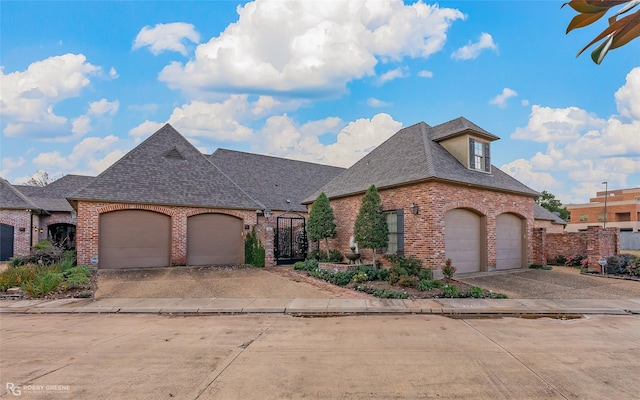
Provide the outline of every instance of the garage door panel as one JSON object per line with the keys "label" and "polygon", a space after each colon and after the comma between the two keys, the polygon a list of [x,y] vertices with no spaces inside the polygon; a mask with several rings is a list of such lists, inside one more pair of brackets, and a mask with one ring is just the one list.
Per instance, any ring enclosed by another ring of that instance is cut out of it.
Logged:
{"label": "garage door panel", "polygon": [[187,227],[187,261],[188,265],[208,265],[241,264],[244,260],[244,243],[242,235],[243,223],[241,219],[232,216],[221,214],[200,214],[188,218]]}
{"label": "garage door panel", "polygon": [[454,209],[445,213],[445,253],[447,258],[451,258],[453,264],[457,269],[458,273],[476,272],[480,270],[481,258],[481,220],[478,215],[470,211],[462,209]]}
{"label": "garage door panel", "polygon": [[144,210],[121,210],[100,215],[100,231],[99,262],[100,268],[126,268],[161,267],[170,265],[171,231],[171,218],[166,215]]}
{"label": "garage door panel", "polygon": [[501,214],[496,219],[496,269],[505,269],[522,268],[523,235],[523,226],[522,221],[518,216],[511,214]]}

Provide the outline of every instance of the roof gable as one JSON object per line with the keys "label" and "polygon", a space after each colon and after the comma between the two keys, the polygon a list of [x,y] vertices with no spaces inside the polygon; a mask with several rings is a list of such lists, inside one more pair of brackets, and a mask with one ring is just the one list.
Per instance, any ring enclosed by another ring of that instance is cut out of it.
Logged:
{"label": "roof gable", "polygon": [[253,198],[258,200],[267,207],[274,210],[306,211],[305,207],[301,204],[304,199],[344,170],[343,168],[281,158],[224,149],[218,149],[208,159]]}
{"label": "roof gable", "polygon": [[264,208],[260,203],[249,196],[170,125],[167,124],[160,129],[98,176],[93,182],[69,196],[73,200],[104,201],[206,207],[218,207],[248,209]]}
{"label": "roof gable", "polygon": [[520,193],[530,196],[537,196],[536,192],[494,166],[489,173],[471,170],[462,164],[438,142],[445,137],[451,137],[455,129],[472,129],[497,138],[463,118],[440,125],[440,129],[436,129],[423,122],[402,129],[344,172],[318,190],[314,195],[307,198],[304,202],[309,204],[322,191],[330,198],[344,196],[364,192],[372,184],[381,189],[431,179],[467,184],[490,189]]}
{"label": "roof gable", "polygon": [[15,188],[7,181],[3,178],[0,177],[0,204],[1,208],[6,209],[40,209],[37,205],[26,196]]}
{"label": "roof gable", "polygon": [[454,137],[463,134],[469,134],[478,136],[490,141],[499,140],[500,138],[492,134],[470,121],[463,117],[460,117],[453,120],[443,123],[432,128],[431,139],[435,141],[440,141]]}

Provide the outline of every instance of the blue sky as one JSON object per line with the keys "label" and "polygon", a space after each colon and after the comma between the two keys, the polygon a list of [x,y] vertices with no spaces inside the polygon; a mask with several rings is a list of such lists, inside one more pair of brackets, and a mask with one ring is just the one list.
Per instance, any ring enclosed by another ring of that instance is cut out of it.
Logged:
{"label": "blue sky", "polygon": [[168,121],[203,152],[210,153],[220,147],[348,167],[402,127],[423,121],[433,126],[463,116],[501,138],[492,147],[492,163],[537,191],[548,190],[566,203],[585,202],[608,182],[609,190],[640,186],[640,38],[608,54],[601,66],[593,64],[588,51],[576,59],[576,53],[604,28],[605,22],[564,34],[575,11],[555,1],[444,1],[439,3],[392,0],[358,1],[259,1],[249,2],[213,1],[40,2],[3,0],[0,6],[0,82],[1,176],[14,183],[23,183],[40,170],[55,177],[70,173],[97,175]]}

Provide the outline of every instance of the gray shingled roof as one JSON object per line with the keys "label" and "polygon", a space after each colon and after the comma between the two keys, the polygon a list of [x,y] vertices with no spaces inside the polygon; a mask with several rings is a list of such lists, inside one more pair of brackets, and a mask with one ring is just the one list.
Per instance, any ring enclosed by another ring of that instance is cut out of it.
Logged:
{"label": "gray shingled roof", "polygon": [[45,186],[39,187],[20,186],[19,190],[28,197],[41,208],[48,211],[53,212],[59,211],[64,212],[70,212],[74,210],[66,199],[70,194],[94,181],[96,177],[69,174],[62,177]]}
{"label": "gray shingled roof", "polygon": [[305,199],[303,203],[311,203],[320,192],[324,191],[329,198],[345,196],[363,192],[373,183],[379,189],[432,179],[460,183],[497,190],[519,193],[530,196],[535,196],[539,194],[494,166],[490,174],[470,170],[463,165],[434,139],[435,134],[440,141],[445,131],[447,136],[456,135],[451,126],[456,126],[461,129],[469,129],[471,123],[464,119],[458,119],[451,122],[440,125],[441,129],[436,133],[432,127],[423,122],[402,129],[351,167]]}
{"label": "gray shingled roof", "polygon": [[210,160],[246,192],[253,198],[258,200],[267,207],[276,210],[306,211],[306,207],[300,204],[306,197],[312,194],[320,187],[346,170],[342,168],[300,161],[222,149],[218,149],[210,156]]}
{"label": "gray shingled roof", "polygon": [[242,209],[264,209],[263,205],[252,198],[234,183],[170,125],[168,123],[98,176],[93,182],[69,196],[72,201],[82,200],[206,207],[220,207]]}
{"label": "gray shingled roof", "polygon": [[551,212],[535,202],[534,211],[534,219],[541,220],[548,220],[555,224],[565,225],[568,223],[557,215]]}
{"label": "gray shingled roof", "polygon": [[432,131],[430,137],[432,140],[439,141],[449,137],[458,135],[470,131],[485,137],[491,140],[498,140],[500,138],[490,133],[463,117],[460,117],[453,120],[443,123],[432,128]]}
{"label": "gray shingled roof", "polygon": [[4,209],[34,209],[36,210],[40,208],[26,196],[19,191],[3,178],[0,177],[0,207]]}

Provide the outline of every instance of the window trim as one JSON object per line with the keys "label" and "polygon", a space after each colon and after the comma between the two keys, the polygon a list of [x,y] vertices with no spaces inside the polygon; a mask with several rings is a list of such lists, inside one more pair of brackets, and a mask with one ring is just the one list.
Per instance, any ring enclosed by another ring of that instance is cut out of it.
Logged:
{"label": "window trim", "polygon": [[[491,173],[490,148],[490,143],[474,139],[475,138],[469,137],[469,169],[473,170],[487,173]],[[479,155],[476,151],[476,144],[481,144],[480,153]],[[479,158],[480,166],[476,168],[476,159]]]}
{"label": "window trim", "polygon": [[383,250],[383,253],[388,254],[393,254],[404,255],[404,209],[400,208],[395,210],[384,210],[385,218],[395,213],[396,217],[396,232],[389,231],[389,236],[396,234],[396,247],[397,247],[395,252],[391,252],[388,247]]}

